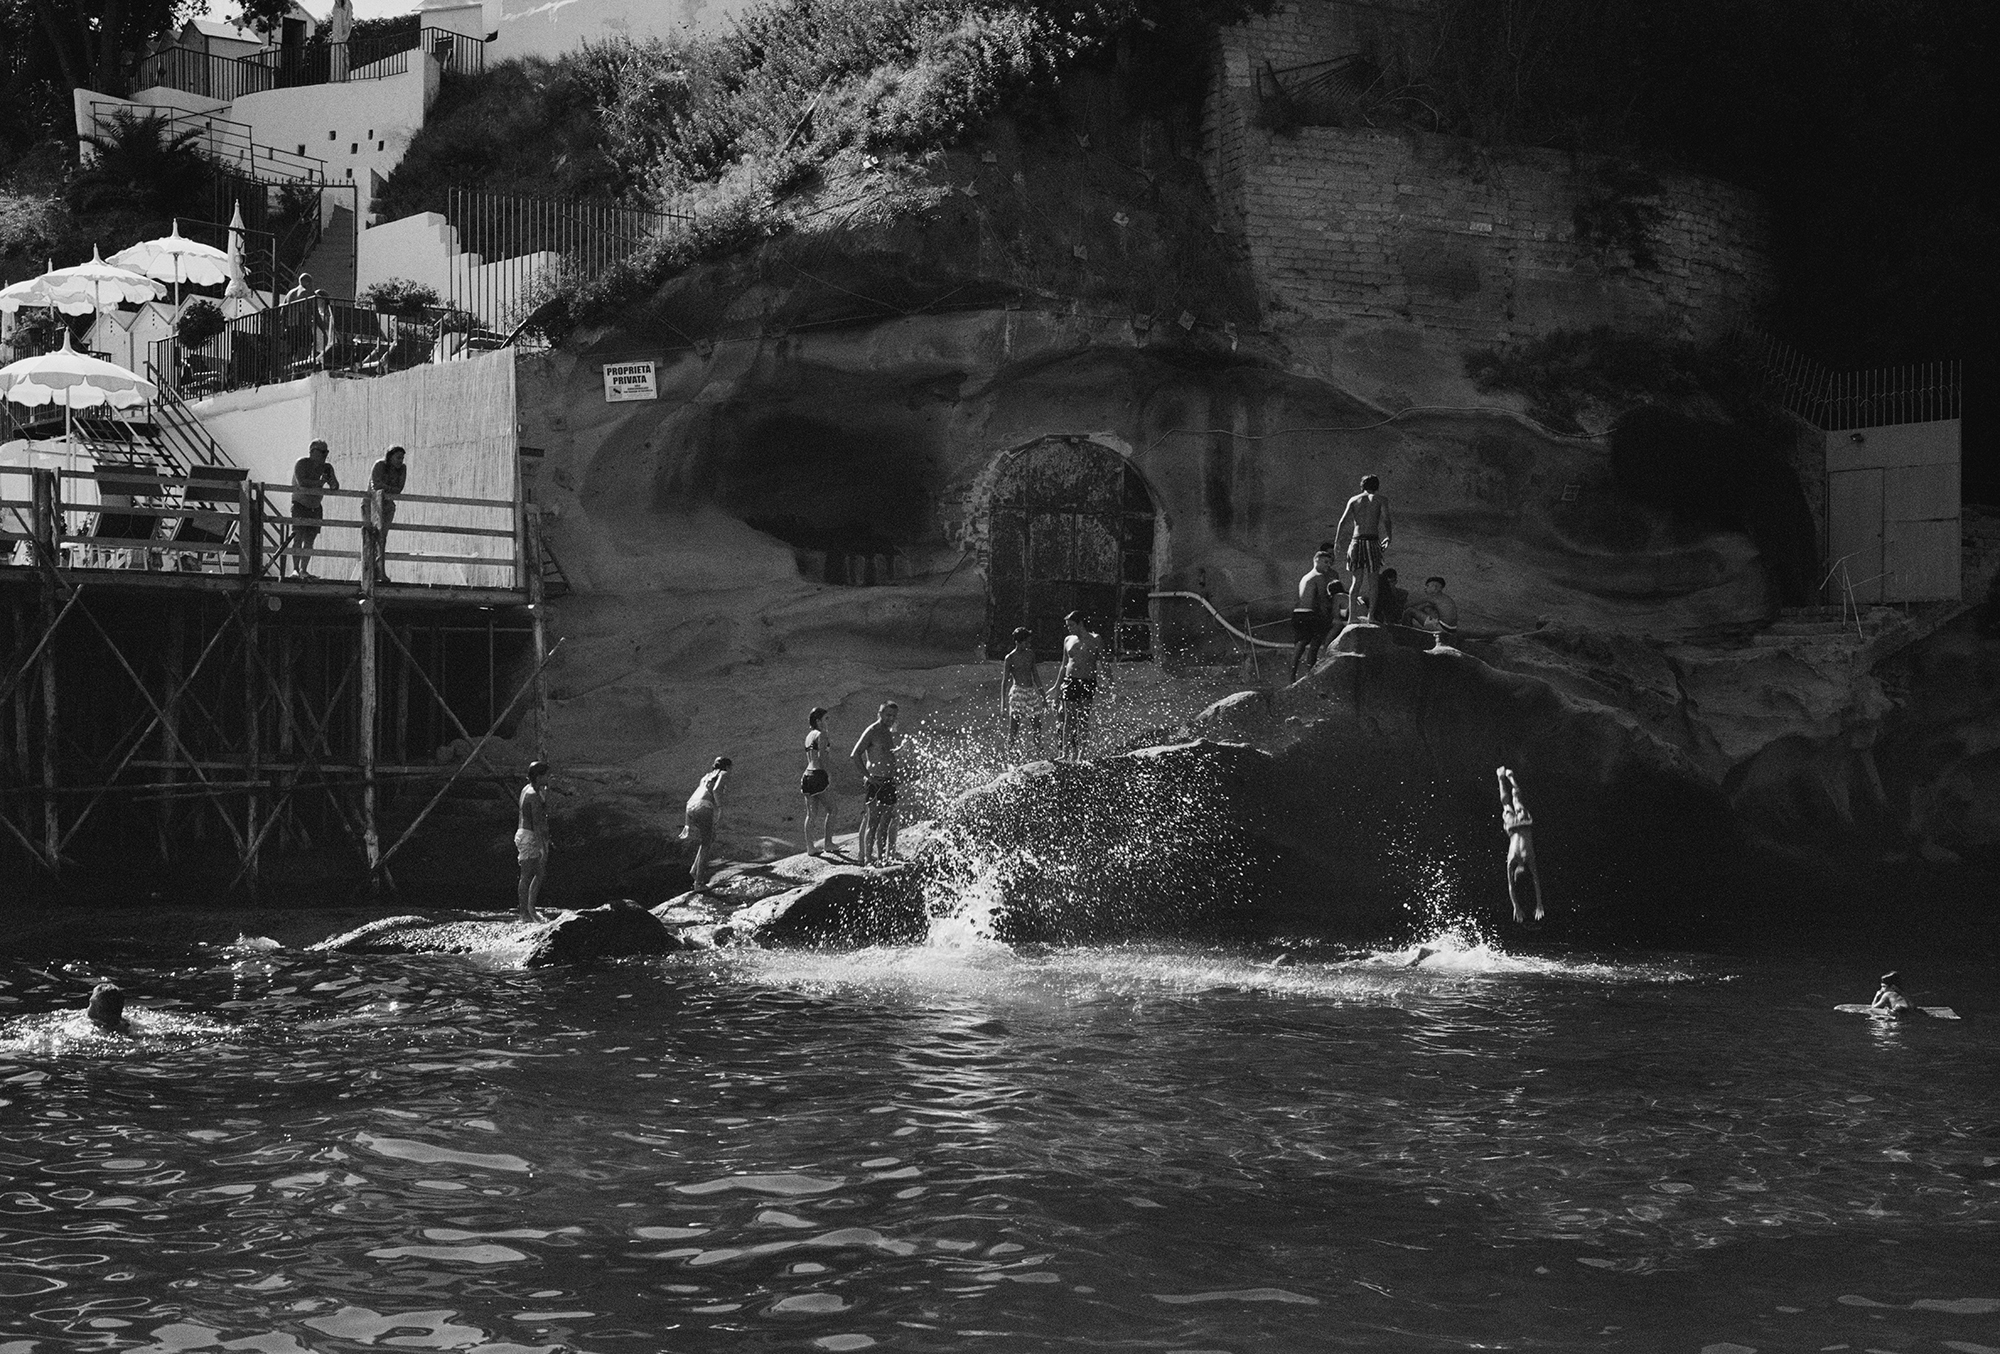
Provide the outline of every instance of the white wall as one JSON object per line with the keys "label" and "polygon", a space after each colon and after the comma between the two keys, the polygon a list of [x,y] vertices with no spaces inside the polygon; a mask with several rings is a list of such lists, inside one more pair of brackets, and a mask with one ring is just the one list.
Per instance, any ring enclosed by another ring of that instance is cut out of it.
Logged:
{"label": "white wall", "polygon": [[430,285],[445,303],[456,297],[488,327],[506,330],[523,317],[506,311],[531,295],[537,278],[552,276],[560,264],[560,256],[546,251],[488,263],[477,255],[460,252],[457,232],[440,213],[421,213],[362,230],[358,245],[356,289],[358,296],[372,284],[398,278]]}
{"label": "white wall", "polygon": [[[216,395],[191,406],[209,432],[252,480],[267,485],[276,511],[287,511],[292,467],[316,436],[328,441],[331,461],[343,489],[366,489],[374,461],[393,443],[408,449],[406,493],[493,500],[490,507],[416,503],[401,504],[396,523],[406,527],[425,523],[513,530],[518,483],[514,370],[515,354],[505,351],[363,380],[336,379],[321,372],[303,380]],[[392,562],[388,571],[395,581],[482,587],[513,587],[514,545],[509,537],[391,535],[390,551],[487,559],[490,564]],[[359,499],[329,498],[319,549],[359,552]],[[322,578],[355,579],[359,568],[354,559],[324,559],[311,566]]]}
{"label": "white wall", "polygon": [[400,161],[420,127],[437,82],[436,62],[413,51],[408,72],[383,78],[248,93],[235,101],[226,115],[251,127],[254,140],[281,150],[325,159],[328,181],[355,183],[359,211],[364,220],[370,209],[371,170],[386,177]]}

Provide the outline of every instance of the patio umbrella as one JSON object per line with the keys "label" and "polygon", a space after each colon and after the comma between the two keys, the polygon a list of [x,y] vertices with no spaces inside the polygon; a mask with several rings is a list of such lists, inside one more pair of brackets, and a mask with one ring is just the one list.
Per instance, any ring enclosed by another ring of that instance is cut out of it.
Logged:
{"label": "patio umbrella", "polygon": [[226,284],[232,275],[230,257],[225,251],[179,235],[177,219],[168,236],[140,242],[113,255],[110,262],[159,281],[173,283],[175,290],[175,302],[179,304],[179,290],[182,285],[212,286]]}
{"label": "patio umbrella", "polygon": [[162,298],[166,289],[148,276],[103,260],[94,245],[91,261],[60,269],[51,269],[38,277],[0,291],[0,309],[11,311],[24,306],[47,306],[72,315],[100,312],[128,304],[135,305]]}
{"label": "patio umbrella", "polygon": [[74,464],[73,409],[98,407],[131,408],[157,397],[157,386],[130,371],[109,362],[74,351],[65,332],[62,350],[17,361],[0,368],[0,398],[31,408],[60,403],[65,409],[65,438]]}
{"label": "patio umbrella", "polygon": [[232,319],[262,308],[262,300],[250,286],[245,274],[244,261],[246,232],[240,202],[235,204],[229,229],[227,257],[231,274],[225,288],[223,307],[225,317]]}

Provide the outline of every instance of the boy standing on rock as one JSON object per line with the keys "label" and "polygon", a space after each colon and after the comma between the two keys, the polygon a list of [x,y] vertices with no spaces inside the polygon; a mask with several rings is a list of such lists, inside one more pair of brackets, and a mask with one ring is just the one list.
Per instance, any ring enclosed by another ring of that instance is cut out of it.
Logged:
{"label": "boy standing on rock", "polygon": [[541,920],[535,905],[544,880],[550,842],[547,803],[543,787],[550,769],[545,761],[533,761],[527,769],[527,784],[520,793],[518,826],[514,839],[519,867],[517,902],[519,920],[536,923]]}
{"label": "boy standing on rock", "polygon": [[878,717],[863,733],[849,755],[864,779],[864,804],[858,843],[860,862],[863,866],[885,864],[894,853],[896,844],[897,768],[894,730],[900,707],[893,701],[886,701],[878,708]]}
{"label": "boy standing on rock", "polygon": [[1069,633],[1064,642],[1063,658],[1057,679],[1061,739],[1070,760],[1079,760],[1087,741],[1091,713],[1098,687],[1098,661],[1102,639],[1088,629],[1087,620],[1081,612],[1073,611],[1064,618]]}
{"label": "boy standing on rock", "polygon": [[1014,647],[1004,658],[1002,681],[1003,709],[1008,722],[1007,754],[1011,762],[1023,722],[1028,723],[1032,729],[1038,757],[1043,750],[1042,717],[1046,696],[1039,680],[1037,660],[1032,641],[1032,631],[1024,626],[1013,630]]}
{"label": "boy standing on rock", "polygon": [[1335,530],[1336,543],[1352,522],[1352,534],[1347,552],[1350,575],[1350,621],[1357,620],[1356,608],[1365,603],[1370,621],[1376,622],[1375,605],[1377,584],[1393,528],[1389,505],[1379,494],[1379,478],[1371,473],[1360,481],[1361,492],[1349,500]]}

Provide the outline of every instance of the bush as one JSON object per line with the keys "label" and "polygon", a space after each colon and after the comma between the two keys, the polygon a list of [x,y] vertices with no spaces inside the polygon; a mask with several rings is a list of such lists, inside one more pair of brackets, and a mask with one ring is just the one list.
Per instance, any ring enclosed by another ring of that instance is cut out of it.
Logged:
{"label": "bush", "polygon": [[427,311],[441,305],[439,294],[433,286],[403,278],[392,278],[381,282],[374,283],[364,290],[360,298],[362,303],[379,312],[405,318],[421,318]]}
{"label": "bush", "polygon": [[222,310],[215,302],[205,299],[197,299],[188,303],[181,313],[176,323],[176,337],[182,346],[188,348],[200,347],[222,332],[226,324]]}

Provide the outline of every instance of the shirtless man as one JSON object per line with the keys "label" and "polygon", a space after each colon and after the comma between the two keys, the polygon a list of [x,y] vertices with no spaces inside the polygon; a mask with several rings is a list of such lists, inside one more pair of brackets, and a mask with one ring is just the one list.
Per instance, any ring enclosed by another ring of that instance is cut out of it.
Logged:
{"label": "shirtless man", "polygon": [[1043,750],[1042,717],[1046,696],[1039,679],[1038,665],[1032,641],[1032,631],[1023,627],[1013,630],[1014,647],[1003,660],[1002,693],[1003,710],[1008,723],[1007,754],[1011,762],[1023,722],[1031,726],[1038,758]]}
{"label": "shirtless man", "polygon": [[1085,616],[1080,612],[1073,611],[1064,618],[1068,631],[1056,684],[1061,741],[1070,760],[1079,760],[1088,739],[1090,718],[1099,682],[1098,661],[1102,646],[1100,637],[1088,629]]}
{"label": "shirtless man", "polygon": [[1360,481],[1361,492],[1349,500],[1335,530],[1336,543],[1352,522],[1352,534],[1347,551],[1349,573],[1350,621],[1358,619],[1357,609],[1365,605],[1370,622],[1376,621],[1374,605],[1377,581],[1383,565],[1384,553],[1389,546],[1393,527],[1388,503],[1379,494],[1379,478],[1371,473]]}
{"label": "shirtless man", "polygon": [[309,444],[308,455],[295,463],[292,479],[290,549],[280,560],[280,577],[284,575],[288,564],[293,577],[303,580],[312,578],[309,565],[324,516],[323,491],[340,489],[338,478],[329,460],[329,447],[326,441],[316,439]]}
{"label": "shirtless man", "polygon": [[858,844],[861,865],[880,864],[892,857],[896,848],[897,768],[894,730],[900,707],[892,700],[880,705],[877,718],[863,733],[849,755],[865,781],[864,804]]}
{"label": "shirtless man", "polygon": [[[814,707],[808,714],[809,731],[805,741],[806,767],[801,780],[801,791],[805,802],[803,820],[808,855],[820,854],[814,844],[817,836],[823,833],[826,854],[838,854],[834,846],[831,824],[831,812],[825,796],[830,784],[830,774],[826,767],[827,736],[823,728],[823,721],[828,712],[824,707]],[[820,832],[816,833],[814,825],[816,817],[820,825]]]}
{"label": "shirtless man", "polygon": [[518,825],[514,839],[519,867],[517,905],[519,920],[538,923],[541,919],[535,905],[544,882],[550,842],[545,784],[549,771],[548,763],[536,760],[527,767],[527,782],[520,794]]}
{"label": "shirtless man", "polygon": [[1309,673],[1318,661],[1321,648],[1331,631],[1333,618],[1333,600],[1327,584],[1336,569],[1332,550],[1322,548],[1314,554],[1311,569],[1300,579],[1296,604],[1291,617],[1295,640],[1291,679],[1296,683],[1302,659]]}
{"label": "shirtless man", "polygon": [[1441,639],[1448,640],[1456,635],[1459,619],[1459,612],[1456,602],[1445,592],[1446,580],[1441,576],[1430,576],[1424,583],[1424,597],[1409,610],[1418,625],[1439,635]]}
{"label": "shirtless man", "polygon": [[1502,808],[1503,826],[1510,836],[1506,864],[1508,890],[1515,923],[1524,925],[1528,920],[1523,899],[1528,883],[1532,883],[1534,894],[1533,920],[1540,922],[1545,914],[1532,837],[1533,820],[1521,797],[1515,773],[1502,765],[1496,771]]}

